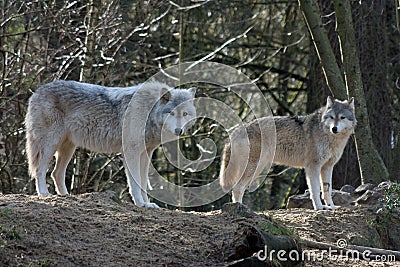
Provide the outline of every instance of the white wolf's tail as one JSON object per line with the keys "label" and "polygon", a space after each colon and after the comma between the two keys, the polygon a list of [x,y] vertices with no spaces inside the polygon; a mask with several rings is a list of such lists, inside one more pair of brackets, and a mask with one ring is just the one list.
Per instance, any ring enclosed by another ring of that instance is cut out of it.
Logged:
{"label": "white wolf's tail", "polygon": [[229,174],[229,169],[227,172],[227,166],[230,160],[231,154],[231,144],[227,143],[224,148],[222,154],[220,170],[219,181],[223,191],[226,192],[230,191],[235,183],[234,179],[232,179],[232,176],[230,172]]}
{"label": "white wolf's tail", "polygon": [[28,106],[28,111],[27,113],[25,122],[26,126],[26,152],[28,160],[29,168],[29,172],[30,176],[36,178],[36,173],[39,163],[41,155],[41,147],[39,142],[33,137],[32,132],[32,128],[31,124],[33,123],[32,119],[30,115],[29,107]]}
{"label": "white wolf's tail", "polygon": [[31,177],[35,177],[36,179],[36,172],[38,167],[41,154],[40,143],[35,140],[29,132],[28,132],[26,136],[26,151],[28,160],[29,168],[29,173]]}

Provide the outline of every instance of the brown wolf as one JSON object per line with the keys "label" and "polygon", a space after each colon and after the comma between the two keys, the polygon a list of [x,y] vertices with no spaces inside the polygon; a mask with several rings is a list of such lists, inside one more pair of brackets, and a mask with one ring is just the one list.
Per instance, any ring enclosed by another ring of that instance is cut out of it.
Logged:
{"label": "brown wolf", "polygon": [[[319,110],[306,116],[263,118],[254,121],[245,127],[239,127],[232,132],[231,142],[225,146],[223,153],[220,174],[220,184],[225,192],[232,190],[232,201],[241,203],[245,190],[267,165],[273,163],[296,167],[301,167],[305,169],[306,177],[311,199],[315,210],[335,208],[331,195],[332,189],[332,174],[333,168],[340,158],[351,134],[355,131],[356,121],[353,98],[347,101],[341,101],[328,97],[326,105]],[[276,130],[276,149],[274,152],[274,137],[271,133]],[[243,151],[249,151],[249,159],[245,158]],[[320,194],[321,190],[325,205],[321,203]],[[263,138],[260,137],[263,132]]]}

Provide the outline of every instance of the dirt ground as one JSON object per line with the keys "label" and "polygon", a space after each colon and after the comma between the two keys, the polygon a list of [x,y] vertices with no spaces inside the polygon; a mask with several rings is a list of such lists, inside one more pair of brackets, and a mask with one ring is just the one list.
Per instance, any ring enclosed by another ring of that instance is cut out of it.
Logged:
{"label": "dirt ground", "polygon": [[[340,209],[333,211],[316,211],[303,209],[281,210],[258,213],[250,218],[241,218],[217,211],[205,213],[174,211],[163,209],[154,210],[136,207],[132,203],[116,201],[113,191],[94,193],[62,197],[53,196],[44,198],[26,195],[0,195],[0,266],[227,266],[225,248],[230,245],[239,222],[244,220],[258,225],[269,219],[281,223],[294,231],[300,239],[304,239],[335,244],[340,239],[352,244],[376,247],[383,246],[376,229],[375,214],[373,210],[366,208]],[[384,262],[346,259],[342,257],[328,258],[324,255],[323,259],[306,260],[304,266],[400,266],[400,262]],[[400,231],[400,226],[392,231]],[[303,250],[311,249],[303,246]]]}

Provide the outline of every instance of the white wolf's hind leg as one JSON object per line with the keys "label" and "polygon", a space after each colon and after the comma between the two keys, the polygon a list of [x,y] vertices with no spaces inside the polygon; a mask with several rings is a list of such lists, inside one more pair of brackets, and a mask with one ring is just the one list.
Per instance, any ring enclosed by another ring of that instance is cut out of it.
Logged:
{"label": "white wolf's hind leg", "polygon": [[249,182],[251,182],[251,178],[247,175],[247,171],[246,171],[241,178],[237,183],[237,184],[233,186],[232,193],[232,202],[234,203],[238,202],[239,203],[243,203],[243,198],[245,191],[249,185]]}
{"label": "white wolf's hind leg", "polygon": [[248,162],[248,163],[244,172],[239,180],[236,185],[233,186],[232,193],[232,201],[233,203],[237,202],[239,203],[243,203],[243,198],[245,191],[249,186],[252,182],[257,170],[257,163],[253,161]]}
{"label": "white wolf's hind leg", "polygon": [[68,191],[65,182],[65,177],[66,169],[74,153],[75,149],[76,148],[74,144],[68,140],[65,140],[59,147],[56,152],[56,164],[54,169],[51,175],[54,181],[56,188],[57,194],[62,195],[67,195]]}
{"label": "white wolf's hind leg", "polygon": [[38,166],[34,175],[36,179],[36,186],[37,194],[40,196],[49,196],[50,194],[47,187],[46,178],[47,169],[50,162],[54,153],[54,151],[48,148],[44,148],[40,156]]}
{"label": "white wolf's hind leg", "polygon": [[243,198],[244,194],[246,188],[242,186],[235,186],[232,191],[232,202],[235,203],[241,203],[243,202]]}

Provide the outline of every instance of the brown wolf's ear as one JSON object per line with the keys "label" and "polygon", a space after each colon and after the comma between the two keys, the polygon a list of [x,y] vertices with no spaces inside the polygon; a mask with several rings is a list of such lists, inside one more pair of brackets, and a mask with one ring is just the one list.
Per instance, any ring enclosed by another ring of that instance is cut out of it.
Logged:
{"label": "brown wolf's ear", "polygon": [[161,102],[164,103],[168,103],[166,102],[170,101],[171,97],[171,92],[166,88],[162,88],[161,91]]}
{"label": "brown wolf's ear", "polygon": [[326,105],[326,109],[331,108],[333,105],[335,101],[335,100],[332,96],[328,96],[327,99]]}
{"label": "brown wolf's ear", "polygon": [[349,109],[351,109],[354,113],[355,108],[354,103],[354,97],[351,97],[348,101],[349,105]]}

